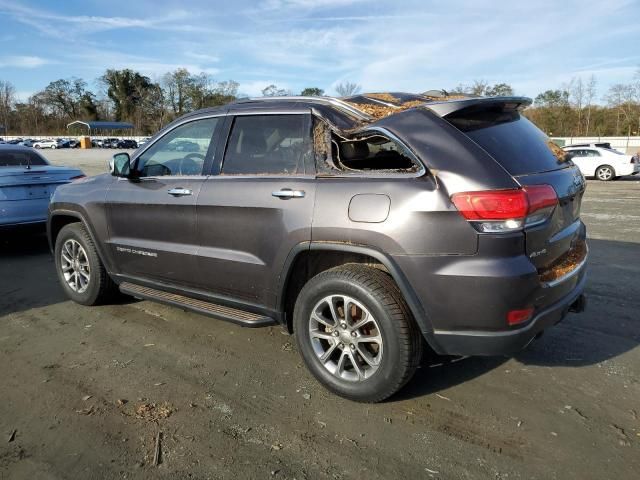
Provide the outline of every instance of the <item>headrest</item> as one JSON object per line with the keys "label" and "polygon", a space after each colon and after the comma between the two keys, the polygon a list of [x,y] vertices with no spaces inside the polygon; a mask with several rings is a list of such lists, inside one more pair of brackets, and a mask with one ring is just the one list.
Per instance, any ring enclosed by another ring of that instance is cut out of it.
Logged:
{"label": "headrest", "polygon": [[357,142],[345,142],[340,144],[340,154],[342,160],[355,160],[367,158],[369,154],[369,149],[367,143],[363,141],[359,141]]}

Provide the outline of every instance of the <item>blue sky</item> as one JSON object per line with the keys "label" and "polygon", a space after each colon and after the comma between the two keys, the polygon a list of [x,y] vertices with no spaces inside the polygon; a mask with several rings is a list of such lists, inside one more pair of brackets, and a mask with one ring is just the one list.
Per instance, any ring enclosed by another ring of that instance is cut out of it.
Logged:
{"label": "blue sky", "polygon": [[58,78],[81,77],[97,90],[96,79],[108,68],[133,68],[158,81],[164,72],[180,67],[210,73],[217,80],[236,79],[243,94],[259,95],[261,89],[272,83],[296,92],[307,86],[318,86],[333,95],[335,84],[348,80],[362,85],[364,91],[400,90],[417,92],[435,88],[447,88],[478,79],[510,83],[518,94],[533,96],[546,89],[555,88],[575,77],[597,76],[600,97],[612,83],[630,83],[640,64],[640,2],[625,0],[574,0],[488,1],[456,0],[440,1],[286,0],[228,1],[178,0],[42,1],[0,0],[0,79],[12,81],[22,100]]}

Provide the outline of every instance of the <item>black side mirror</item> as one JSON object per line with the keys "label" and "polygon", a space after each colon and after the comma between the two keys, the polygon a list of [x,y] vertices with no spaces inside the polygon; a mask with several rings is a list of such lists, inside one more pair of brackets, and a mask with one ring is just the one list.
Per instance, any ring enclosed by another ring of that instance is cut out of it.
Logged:
{"label": "black side mirror", "polygon": [[131,172],[130,158],[129,154],[125,152],[114,154],[110,162],[110,170],[112,175],[118,177],[129,177]]}

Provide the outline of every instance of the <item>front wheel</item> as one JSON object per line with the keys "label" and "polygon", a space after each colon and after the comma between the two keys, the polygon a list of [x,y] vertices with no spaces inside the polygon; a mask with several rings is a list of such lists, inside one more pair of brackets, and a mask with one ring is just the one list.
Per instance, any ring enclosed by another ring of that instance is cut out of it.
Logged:
{"label": "front wheel", "polygon": [[598,180],[605,181],[612,181],[615,177],[615,171],[613,167],[609,165],[602,165],[597,168],[595,173]]}
{"label": "front wheel", "polygon": [[59,280],[68,297],[78,303],[85,305],[94,305],[103,303],[112,298],[118,289],[109,276],[99,257],[93,241],[82,223],[72,223],[63,227],[56,238],[55,251],[55,258],[56,268]]}
{"label": "front wheel", "polygon": [[303,288],[296,302],[294,313],[294,328],[298,346],[305,363],[314,376],[330,391],[352,400],[364,402],[379,402],[394,394],[410,380],[421,360],[422,352],[422,337],[399,290],[391,277],[381,270],[357,264],[349,264],[325,271],[312,278]]}

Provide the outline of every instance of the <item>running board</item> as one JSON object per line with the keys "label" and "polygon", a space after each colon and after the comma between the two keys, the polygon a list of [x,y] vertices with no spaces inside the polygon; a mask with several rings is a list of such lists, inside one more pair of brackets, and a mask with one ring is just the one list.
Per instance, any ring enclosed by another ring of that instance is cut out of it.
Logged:
{"label": "running board", "polygon": [[138,285],[128,282],[124,282],[119,285],[120,292],[139,298],[158,302],[168,304],[227,321],[246,327],[259,327],[273,325],[277,324],[275,320],[267,316],[213,303],[155,289]]}

